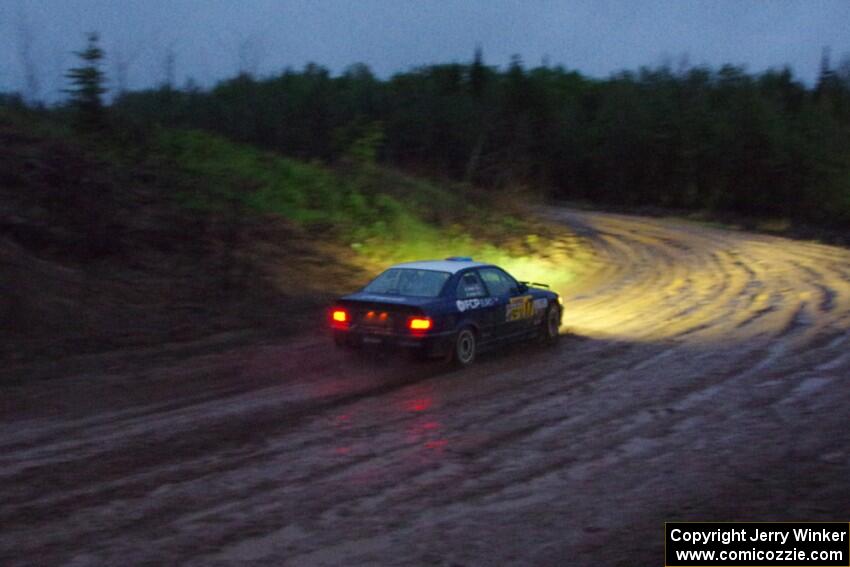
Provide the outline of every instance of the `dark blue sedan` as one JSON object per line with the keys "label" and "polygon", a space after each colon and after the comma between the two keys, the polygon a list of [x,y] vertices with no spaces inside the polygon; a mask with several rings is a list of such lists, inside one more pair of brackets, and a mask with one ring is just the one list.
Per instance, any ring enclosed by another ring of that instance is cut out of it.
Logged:
{"label": "dark blue sedan", "polygon": [[424,356],[442,356],[466,367],[473,362],[479,349],[502,343],[537,337],[546,342],[554,342],[558,338],[562,312],[562,302],[558,294],[536,286],[546,286],[518,281],[498,266],[473,261],[469,258],[452,257],[442,261],[427,261],[403,263],[391,267],[382,273],[360,291],[337,299],[330,311],[330,322],[336,344],[354,347],[370,345],[409,348]]}

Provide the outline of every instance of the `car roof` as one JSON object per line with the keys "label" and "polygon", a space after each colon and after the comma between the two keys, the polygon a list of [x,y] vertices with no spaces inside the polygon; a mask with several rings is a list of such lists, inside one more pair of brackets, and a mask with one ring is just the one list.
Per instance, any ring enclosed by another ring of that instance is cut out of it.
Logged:
{"label": "car roof", "polygon": [[431,260],[427,261],[419,261],[402,263],[391,266],[391,268],[418,269],[445,272],[453,274],[468,268],[475,267],[491,266],[491,264],[484,263],[467,260]]}

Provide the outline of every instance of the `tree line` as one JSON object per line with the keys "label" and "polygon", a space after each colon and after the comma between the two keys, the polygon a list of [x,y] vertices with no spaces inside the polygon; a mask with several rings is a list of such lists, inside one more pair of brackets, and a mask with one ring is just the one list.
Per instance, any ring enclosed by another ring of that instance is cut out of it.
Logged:
{"label": "tree line", "polygon": [[649,205],[781,217],[834,224],[850,223],[850,65],[833,68],[825,51],[817,84],[808,87],[787,68],[754,74],[732,64],[717,68],[662,65],[595,79],[559,66],[526,67],[518,56],[504,69],[485,64],[480,48],[471,62],[424,66],[381,79],[363,64],[355,64],[337,76],[315,63],[260,79],[245,72],[205,90],[191,84],[179,89],[169,82],[157,88],[118,94],[109,111],[116,120],[145,129],[153,124],[202,129],[302,159],[336,163],[366,138],[375,149],[377,161],[424,175],[463,181],[486,188],[527,187],[552,197],[628,207]]}

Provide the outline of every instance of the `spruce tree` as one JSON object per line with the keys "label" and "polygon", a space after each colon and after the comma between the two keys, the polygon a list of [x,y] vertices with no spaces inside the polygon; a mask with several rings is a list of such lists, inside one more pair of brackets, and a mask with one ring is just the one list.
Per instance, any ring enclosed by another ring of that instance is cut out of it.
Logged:
{"label": "spruce tree", "polygon": [[67,91],[71,96],[71,104],[77,112],[78,125],[85,130],[96,130],[104,126],[104,109],[101,96],[107,91],[104,86],[105,76],[100,68],[105,54],[99,46],[99,35],[95,32],[89,32],[87,36],[87,44],[85,50],[74,53],[81,59],[81,65],[69,70],[66,76],[72,82],[72,88]]}

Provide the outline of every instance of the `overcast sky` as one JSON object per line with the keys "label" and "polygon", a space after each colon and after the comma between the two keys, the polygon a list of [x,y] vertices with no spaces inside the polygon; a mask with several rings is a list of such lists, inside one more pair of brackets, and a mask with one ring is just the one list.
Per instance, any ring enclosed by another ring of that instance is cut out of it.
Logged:
{"label": "overcast sky", "polygon": [[42,98],[54,99],[64,86],[63,71],[75,62],[71,52],[82,47],[86,31],[99,31],[108,60],[104,69],[115,83],[116,63],[125,62],[127,87],[140,88],[163,82],[169,49],[175,54],[177,84],[191,77],[204,86],[234,74],[241,68],[262,75],[273,74],[288,66],[299,68],[312,60],[337,72],[356,62],[365,62],[381,77],[422,64],[469,61],[477,44],[482,46],[486,64],[504,65],[517,53],[529,67],[545,60],[600,78],[616,71],[669,61],[677,64],[684,54],[692,65],[744,64],[751,72],[789,64],[797,76],[810,82],[817,76],[822,48],[831,45],[834,63],[850,50],[850,0],[726,0],[704,1],[672,0],[250,0],[0,0],[0,91],[27,91],[23,60],[28,52]]}

